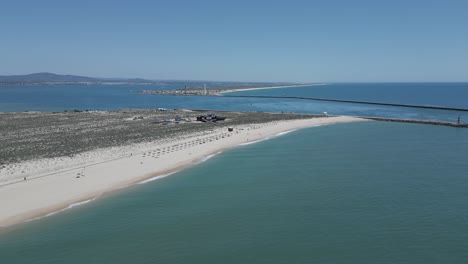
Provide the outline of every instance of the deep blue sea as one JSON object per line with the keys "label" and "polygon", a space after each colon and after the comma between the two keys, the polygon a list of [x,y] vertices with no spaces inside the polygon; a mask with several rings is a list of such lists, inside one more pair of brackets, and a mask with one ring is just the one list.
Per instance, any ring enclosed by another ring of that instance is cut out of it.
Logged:
{"label": "deep blue sea", "polygon": [[[58,86],[0,86],[0,111],[60,111],[76,109],[85,110],[107,110],[129,108],[182,108],[224,110],[285,112],[316,113],[328,112],[330,114],[364,116],[376,116],[451,121],[455,121],[460,114],[463,120],[468,120],[468,112],[370,105],[299,100],[244,98],[210,97],[187,97],[138,94],[134,91],[145,89],[174,89],[183,87],[175,85],[168,86],[120,85],[111,86],[99,85],[72,85]],[[363,84],[331,84],[320,86],[315,86],[238,92],[233,94],[275,95],[302,96],[409,104],[431,105],[468,108],[468,83],[385,83],[373,84],[365,83]]]}
{"label": "deep blue sea", "polygon": [[292,96],[312,97],[344,100],[363,101],[404,104],[423,105],[468,108],[468,83],[337,83],[315,86],[309,86],[293,87],[281,89],[257,90],[239,92],[236,94],[249,95],[253,95]]}
{"label": "deep blue sea", "polygon": [[[377,122],[357,122],[304,129],[265,141],[228,150],[202,163],[162,179],[120,190],[79,207],[0,231],[0,263],[269,263],[354,263],[358,264],[391,263],[466,263],[468,258],[468,129],[417,124]],[[0,111],[61,111],[68,109],[173,108],[196,108],[226,110],[277,111],[385,116],[405,118],[435,119],[455,121],[459,113],[467,121],[467,114],[449,111],[277,99],[254,99],[141,95],[131,91],[150,87],[120,86],[51,86],[47,87],[0,87]],[[468,91],[465,84],[330,84],[330,85],[245,92],[266,95],[292,95],[344,99],[466,107]],[[424,90],[428,93],[416,98],[414,94]]]}

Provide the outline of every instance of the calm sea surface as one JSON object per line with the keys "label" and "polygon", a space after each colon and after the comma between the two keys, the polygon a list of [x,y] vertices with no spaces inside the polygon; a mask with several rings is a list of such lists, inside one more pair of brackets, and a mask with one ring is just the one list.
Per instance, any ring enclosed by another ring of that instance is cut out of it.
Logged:
{"label": "calm sea surface", "polygon": [[[424,109],[357,104],[297,100],[245,98],[197,97],[167,96],[138,94],[134,91],[145,89],[174,89],[183,87],[174,85],[168,86],[117,85],[113,86],[91,85],[76,85],[58,86],[34,86],[16,87],[0,86],[0,111],[60,111],[78,109],[107,110],[129,108],[180,108],[226,110],[247,111],[260,111],[314,113],[326,112],[339,115],[374,116],[455,121],[460,114],[463,120],[468,120],[468,112]],[[333,84],[317,86],[262,90],[239,92],[238,94],[273,95],[304,96],[367,101],[459,107],[468,108],[468,83],[381,83],[377,84]]]}
{"label": "calm sea surface", "polygon": [[269,94],[267,95],[282,96],[280,95],[311,97],[347,100],[392,103],[403,104],[426,105],[451,107],[468,108],[468,83],[339,83],[316,86],[293,87],[282,89],[257,90],[245,91],[239,94],[260,95]]}
{"label": "calm sea surface", "polygon": [[[465,263],[468,258],[468,129],[411,124],[376,122],[361,122],[303,129],[277,138],[237,148],[218,155],[203,163],[165,178],[128,188],[55,215],[0,231],[0,263],[307,263]],[[151,88],[146,86],[55,86],[35,87],[0,87],[0,111],[62,111],[66,109],[176,108],[317,113],[325,111],[334,114],[358,115],[447,120],[454,121],[459,114],[468,121],[468,115],[460,112],[292,100],[157,96],[136,94],[133,90]],[[292,95],[357,100],[467,107],[468,90],[465,84],[333,84],[322,86],[241,92],[268,95]],[[156,90],[179,87],[151,87]]]}
{"label": "calm sea surface", "polygon": [[465,263],[468,258],[468,176],[468,130],[423,125],[374,122],[363,122],[311,128],[293,132],[275,139],[237,148],[217,156],[197,166],[156,181],[132,187],[63,213],[24,224],[0,233],[0,256],[3,263],[283,263]]}

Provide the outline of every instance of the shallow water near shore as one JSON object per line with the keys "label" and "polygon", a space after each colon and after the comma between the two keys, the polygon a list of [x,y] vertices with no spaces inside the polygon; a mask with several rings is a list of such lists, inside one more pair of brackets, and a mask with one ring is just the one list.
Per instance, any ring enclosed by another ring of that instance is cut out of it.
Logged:
{"label": "shallow water near shore", "polygon": [[[181,86],[109,85],[63,85],[39,86],[0,86],[0,112],[31,111],[60,111],[77,109],[82,110],[114,110],[118,109],[175,108],[239,111],[285,112],[306,113],[319,113],[326,112],[337,115],[370,116],[416,119],[429,119],[455,122],[459,114],[463,122],[468,121],[468,112],[372,105],[285,99],[235,98],[229,98],[229,93],[222,97],[190,96],[173,96],[138,94],[134,91],[150,89],[156,90],[181,88]],[[468,98],[468,83],[356,83],[352,84],[334,84],[245,91],[231,94],[286,96],[320,97],[327,98],[407,104],[447,106],[452,107],[468,107],[465,98]]]}
{"label": "shallow water near shore", "polygon": [[468,155],[468,130],[424,125],[377,122],[360,122],[316,127],[291,132],[283,136],[226,151],[198,165],[157,180],[134,186],[53,216],[19,225],[0,233],[0,254],[2,262],[9,263],[464,263],[468,256],[468,211],[465,204],[468,199],[467,159]]}

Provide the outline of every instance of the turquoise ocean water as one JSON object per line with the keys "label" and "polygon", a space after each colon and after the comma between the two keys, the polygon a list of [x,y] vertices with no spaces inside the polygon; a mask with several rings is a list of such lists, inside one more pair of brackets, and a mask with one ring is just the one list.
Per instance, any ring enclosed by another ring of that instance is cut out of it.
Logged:
{"label": "turquoise ocean water", "polygon": [[374,122],[364,122],[311,128],[293,132],[275,139],[237,148],[217,156],[199,165],[162,179],[129,188],[112,194],[81,207],[4,231],[0,234],[0,255],[3,263],[465,263],[468,258],[468,211],[465,204],[468,199],[468,181],[467,177],[468,131],[445,127]]}
{"label": "turquoise ocean water", "polygon": [[[81,206],[57,214],[0,231],[0,259],[2,263],[465,263],[468,257],[468,213],[466,202],[468,198],[468,129],[413,124],[374,122],[360,122],[317,127],[296,131],[279,137],[227,151],[193,167],[164,178],[118,191]],[[22,95],[10,88],[0,91],[0,110],[9,111],[39,110],[58,111],[65,109],[105,109],[157,107],[271,111],[320,112],[326,111],[345,114],[363,113],[396,117],[413,117],[450,120],[456,111],[425,111],[394,107],[375,107],[330,103],[309,103],[290,100],[241,100],[233,98],[190,98],[147,96],[130,93],[131,87],[106,87],[97,92],[90,87],[70,87],[70,92],[53,86],[39,90],[25,86]],[[317,87],[268,90],[261,90],[263,94],[291,92],[308,96],[319,91],[326,94],[324,86],[311,91]],[[439,90],[422,104],[441,104],[452,99],[441,99]],[[369,97],[360,85],[353,96]],[[455,88],[460,98],[468,98],[467,90]],[[398,100],[384,92],[379,100]],[[345,85],[331,89],[353,89]],[[464,103],[453,99],[454,104]]]}

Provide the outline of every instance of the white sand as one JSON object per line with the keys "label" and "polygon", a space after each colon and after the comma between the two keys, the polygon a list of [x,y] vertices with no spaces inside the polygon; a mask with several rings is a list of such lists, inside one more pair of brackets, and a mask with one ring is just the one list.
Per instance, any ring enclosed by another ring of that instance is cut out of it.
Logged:
{"label": "white sand", "polygon": [[236,92],[244,91],[257,90],[273,89],[284,88],[300,87],[309,86],[314,86],[327,85],[325,84],[299,84],[301,85],[296,85],[278,86],[263,87],[253,88],[247,88],[237,89],[227,90],[219,92],[219,94],[229,93]]}
{"label": "white sand", "polygon": [[[1,175],[0,190],[0,226],[6,226],[49,214],[68,208],[72,205],[93,199],[107,192],[170,173],[199,162],[211,155],[232,147],[274,136],[287,131],[314,126],[363,120],[353,117],[328,117],[299,120],[294,120],[239,126],[235,127],[233,132],[227,132],[227,128],[213,130],[203,135],[196,134],[163,142],[155,142],[93,151],[72,157],[49,159],[25,162],[9,168],[8,175]],[[27,180],[22,179],[26,176]]]}

